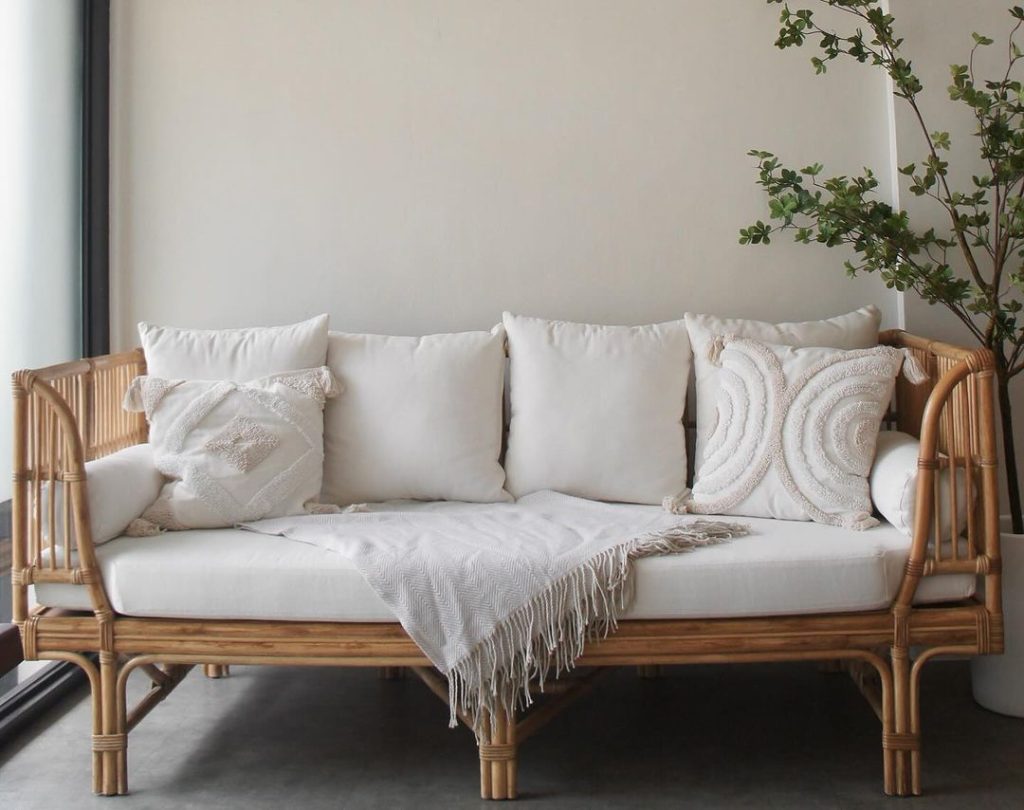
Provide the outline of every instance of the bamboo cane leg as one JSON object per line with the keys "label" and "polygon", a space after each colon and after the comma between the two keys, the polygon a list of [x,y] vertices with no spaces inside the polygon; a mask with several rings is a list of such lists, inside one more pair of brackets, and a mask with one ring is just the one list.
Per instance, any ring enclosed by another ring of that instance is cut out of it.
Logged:
{"label": "bamboo cane leg", "polygon": [[517,772],[518,768],[517,731],[517,727],[515,715],[513,714],[506,719],[506,741],[511,747],[510,757],[505,762],[507,790],[507,799],[515,799],[517,796]]}
{"label": "bamboo cane leg", "polygon": [[116,755],[118,795],[124,795],[128,793],[127,776],[128,771],[127,756],[127,737],[128,733],[126,701],[124,695],[120,695],[120,699],[116,701],[117,708],[118,734],[123,735],[123,741]]}
{"label": "bamboo cane leg", "polygon": [[894,684],[894,708],[895,734],[890,737],[890,747],[895,747],[895,794],[901,796],[913,795],[913,761],[912,752],[915,748],[910,721],[910,669],[907,649],[892,647],[892,661]]}
{"label": "bamboo cane leg", "polygon": [[642,679],[656,679],[662,677],[663,673],[663,668],[659,665],[638,665],[636,668],[638,677]]}
{"label": "bamboo cane leg", "polygon": [[[883,741],[895,730],[895,720],[892,676],[890,670],[882,671],[880,668],[879,673],[881,682],[882,700],[882,719]],[[896,787],[895,764],[895,752],[883,743],[883,784],[885,795],[894,795]]]}
{"label": "bamboo cane leg", "polygon": [[484,753],[483,746],[491,740],[491,728],[490,715],[485,712],[482,723],[482,733],[480,756],[480,765],[481,799],[489,799],[493,798],[492,793],[491,765],[490,761],[485,758]]}
{"label": "bamboo cane leg", "polygon": [[404,679],[406,670],[404,667],[383,666],[378,668],[378,677],[382,680],[397,680]]}
{"label": "bamboo cane leg", "polygon": [[[493,799],[507,799],[507,772],[503,761],[493,758],[490,762],[492,773]],[[506,741],[507,725],[507,717],[504,711],[500,710],[491,715],[491,742],[495,745],[504,745]]]}
{"label": "bamboo cane leg", "polygon": [[216,679],[227,677],[230,673],[229,665],[223,664],[204,664],[204,674],[207,678]]}
{"label": "bamboo cane leg", "polygon": [[104,651],[100,653],[101,721],[101,735],[94,742],[94,746],[99,748],[102,764],[101,794],[106,795],[116,795],[120,792],[127,792],[126,775],[120,773],[124,761],[123,746],[118,750],[119,739],[118,735],[123,733],[123,729],[118,722],[117,697],[117,660],[115,654]]}
{"label": "bamboo cane leg", "polygon": [[[102,688],[98,678],[91,683],[92,733],[94,738],[102,733],[103,727],[103,711]],[[104,761],[102,752],[96,749],[94,744],[92,754],[92,788],[94,795],[103,793]]]}
{"label": "bamboo cane leg", "polygon": [[517,791],[517,759],[515,717],[502,710],[492,713],[486,711],[483,719],[479,752],[481,769],[481,798],[496,800],[515,799]]}

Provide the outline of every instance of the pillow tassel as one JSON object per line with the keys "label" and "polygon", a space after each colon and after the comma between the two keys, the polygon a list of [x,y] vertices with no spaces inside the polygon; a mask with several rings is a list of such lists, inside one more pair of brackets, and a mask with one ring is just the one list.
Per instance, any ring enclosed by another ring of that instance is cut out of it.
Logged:
{"label": "pillow tassel", "polygon": [[124,534],[130,537],[152,537],[162,534],[164,530],[157,524],[145,518],[137,518],[132,520],[126,528]]}
{"label": "pillow tassel", "polygon": [[688,487],[681,492],[674,496],[667,496],[663,499],[662,504],[663,509],[673,514],[686,514],[690,513],[689,502],[691,491]]}
{"label": "pillow tassel", "polygon": [[329,399],[338,396],[344,392],[344,386],[335,376],[332,372],[329,367],[323,366],[318,371],[318,378],[323,389],[325,398]]}
{"label": "pillow tassel", "polygon": [[850,529],[856,531],[863,531],[880,525],[880,521],[868,512],[851,512],[843,515],[840,524],[843,528]]}
{"label": "pillow tassel", "polygon": [[715,335],[708,345],[707,356],[710,363],[719,367],[721,355],[730,336],[724,335]]}
{"label": "pillow tassel", "polygon": [[142,398],[142,384],[145,380],[145,376],[137,376],[130,383],[125,393],[122,404],[123,410],[130,412],[139,412],[144,411],[144,404]]}
{"label": "pillow tassel", "polygon": [[923,366],[914,353],[907,349],[903,349],[904,359],[902,370],[904,377],[913,385],[919,385],[927,382],[930,378]]}
{"label": "pillow tassel", "polygon": [[314,501],[305,503],[304,507],[307,514],[315,515],[360,513],[369,511],[367,504],[363,503],[356,503],[343,507],[333,504],[322,503]]}

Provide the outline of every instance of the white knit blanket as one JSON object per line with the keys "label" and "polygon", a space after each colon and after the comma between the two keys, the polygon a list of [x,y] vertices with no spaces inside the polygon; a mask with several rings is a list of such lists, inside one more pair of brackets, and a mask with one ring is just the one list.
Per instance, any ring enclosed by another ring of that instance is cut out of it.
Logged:
{"label": "white knit blanket", "polygon": [[684,552],[748,533],[744,525],[703,520],[681,521],[678,516],[644,507],[610,506],[550,492],[529,495],[512,504],[378,504],[364,512],[288,517],[243,524],[243,528],[318,546],[349,558],[430,660],[448,680],[452,725],[460,710],[479,735],[483,709],[494,711],[530,703],[529,683],[571,669],[587,640],[607,636],[633,599],[632,561],[643,556]]}

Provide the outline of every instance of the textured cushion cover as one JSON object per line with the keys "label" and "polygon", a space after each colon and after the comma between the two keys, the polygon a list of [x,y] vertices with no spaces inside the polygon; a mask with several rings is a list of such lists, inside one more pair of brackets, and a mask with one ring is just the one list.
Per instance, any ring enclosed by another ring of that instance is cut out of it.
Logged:
{"label": "textured cushion cover", "polygon": [[494,502],[511,500],[504,488],[505,474],[499,462],[502,440],[502,404],[505,362],[503,329],[413,337],[398,337],[330,332],[327,364],[345,389],[345,395],[327,404],[325,415],[325,461],[323,501],[344,504],[400,498]]}
{"label": "textured cushion cover", "polygon": [[598,500],[652,504],[678,492],[685,484],[687,467],[683,419],[690,364],[690,347],[684,321],[632,327],[587,325],[504,314],[509,341],[511,414],[506,461],[509,491],[517,497],[536,491],[551,490]]}
{"label": "textured cushion cover", "polygon": [[323,366],[326,362],[328,319],[326,313],[293,325],[219,330],[189,329],[154,325],[143,322],[138,327],[147,364],[147,374],[168,379],[225,380],[244,382],[278,373]]}
{"label": "textured cushion cover", "polygon": [[875,306],[867,306],[849,313],[821,321],[772,323],[688,313],[684,316],[693,349],[696,393],[696,449],[695,468],[698,473],[703,461],[705,445],[714,427],[717,396],[717,370],[708,357],[712,341],[716,336],[729,335],[757,340],[767,343],[798,347],[824,347],[853,350],[876,346],[881,315]]}
{"label": "textured cushion cover", "polygon": [[270,376],[250,382],[167,380],[149,375],[135,378],[126,396],[126,408],[146,411],[156,468],[171,480],[141,518],[158,527],[175,530],[229,526],[242,521],[301,513],[320,493],[323,466],[322,411],[325,400],[337,392],[335,380],[326,367]]}
{"label": "textured cushion cover", "polygon": [[727,514],[814,521],[857,528],[874,526],[868,480],[881,420],[892,397],[895,377],[904,361],[902,351],[889,347],[846,351],[834,349],[779,346],[743,338],[727,337],[717,339],[718,399],[714,427],[705,447],[705,460],[695,479],[692,495],[683,501],[689,511],[708,514]]}
{"label": "textured cushion cover", "polygon": [[[870,477],[870,493],[875,507],[890,524],[908,536],[912,536],[917,489],[920,442],[912,436],[898,431],[884,431],[878,435],[875,458]],[[940,539],[950,541],[953,516],[949,469],[939,471]],[[965,471],[958,466],[955,487],[957,536],[966,528],[968,512],[966,477]],[[934,525],[929,534],[934,538]]]}
{"label": "textured cushion cover", "polygon": [[[395,622],[394,618],[346,557],[311,545],[234,529],[183,532],[149,538],[120,538],[100,548],[97,555],[115,611],[126,615],[185,618]],[[862,532],[817,524],[749,518],[752,535],[687,554],[641,559],[636,564],[636,600],[627,617],[643,619],[739,617],[883,609],[889,605],[900,583],[911,541],[903,533],[886,525]],[[918,602],[951,601],[972,595],[976,577],[961,575],[926,578],[918,588]],[[85,588],[48,584],[37,586],[37,598],[42,604],[89,610]],[[389,505],[411,511],[444,509],[447,503]]]}

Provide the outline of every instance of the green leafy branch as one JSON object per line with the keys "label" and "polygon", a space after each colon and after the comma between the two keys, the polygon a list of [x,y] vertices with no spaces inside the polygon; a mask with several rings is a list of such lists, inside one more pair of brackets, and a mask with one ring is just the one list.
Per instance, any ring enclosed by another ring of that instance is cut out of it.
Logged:
{"label": "green leafy branch", "polygon": [[[987,171],[973,177],[969,189],[952,189],[949,174],[950,133],[928,128],[918,100],[923,88],[910,60],[900,53],[905,40],[895,34],[894,19],[877,0],[818,0],[822,4],[850,16],[852,29],[842,33],[819,24],[811,8],[793,8],[784,0],[766,0],[783,6],[776,45],[781,49],[817,45],[811,64],[817,74],[826,74],[831,61],[843,57],[883,69],[889,78],[894,95],[908,105],[922,134],[924,154],[920,160],[898,168],[913,195],[931,199],[943,210],[949,228],[914,230],[907,213],[878,198],[876,175],[868,168],[859,176],[823,177],[823,165],[815,163],[798,170],[786,166],[771,152],[753,149],[749,154],[757,160],[758,182],[768,195],[769,224],[759,220],[740,231],[741,244],[767,244],[780,231],[790,231],[799,243],[816,242],[830,247],[845,246],[855,257],[845,262],[847,274],[878,273],[890,289],[915,292],[931,304],[945,305],[995,357],[1006,466],[1014,531],[1024,531],[1013,436],[1009,381],[1024,370],[1024,325],[1020,316],[1024,298],[1024,87],[1013,74],[1024,54],[1015,39],[1024,24],[1024,7],[1009,8],[1013,25],[1006,40],[1006,67],[996,79],[980,79],[974,65],[979,50],[995,46],[994,39],[975,32],[966,64],[952,64],[948,98],[969,108],[975,120],[974,136]],[[956,273],[957,255],[967,269],[966,277]]]}
{"label": "green leafy branch", "polygon": [[[950,223],[949,232],[914,231],[906,211],[897,211],[876,196],[878,180],[868,168],[862,176],[820,179],[824,168],[817,163],[797,171],[784,166],[774,154],[758,149],[748,153],[758,160],[759,183],[768,192],[771,225],[759,221],[739,232],[742,244],[768,243],[773,233],[791,229],[797,242],[851,246],[857,259],[844,263],[849,274],[878,272],[889,288],[915,291],[931,304],[945,305],[981,343],[996,351],[1007,377],[1024,371],[1024,324],[1018,323],[1024,278],[1024,89],[1012,72],[1023,54],[1014,38],[1024,22],[1024,8],[1009,10],[1016,23],[1008,36],[1006,73],[998,80],[978,81],[973,67],[977,50],[995,44],[991,38],[975,33],[967,65],[951,65],[950,99],[968,105],[976,118],[980,152],[990,171],[974,178],[969,191],[952,190],[949,180],[950,133],[928,129],[917,99],[923,88],[910,61],[899,53],[904,40],[894,33],[894,17],[883,10],[877,0],[821,0],[827,5],[853,16],[858,24],[851,33],[842,34],[818,24],[811,9],[793,9],[783,0],[766,0],[783,6],[776,45],[782,49],[816,43],[820,52],[810,60],[817,74],[826,74],[829,62],[844,56],[882,68],[892,80],[893,93],[908,104],[921,128],[927,153],[921,161],[898,168],[910,180],[909,193],[933,199],[945,211]],[[959,278],[952,265],[949,252],[958,248],[971,278]]]}

